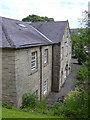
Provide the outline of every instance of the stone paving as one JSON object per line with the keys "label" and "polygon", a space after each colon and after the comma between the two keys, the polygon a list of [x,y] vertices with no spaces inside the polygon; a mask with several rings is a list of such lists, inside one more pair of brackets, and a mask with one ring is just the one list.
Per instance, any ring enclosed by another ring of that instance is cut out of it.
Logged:
{"label": "stone paving", "polygon": [[74,70],[82,65],[79,65],[76,59],[72,59],[71,68],[71,73],[70,74],[66,80],[60,91],[60,92],[57,93],[53,92],[50,93],[47,98],[47,107],[53,107],[55,102],[56,102],[58,98],[63,96],[67,96],[67,95],[70,91],[74,89],[75,79],[76,79],[76,75],[75,71],[77,70]]}

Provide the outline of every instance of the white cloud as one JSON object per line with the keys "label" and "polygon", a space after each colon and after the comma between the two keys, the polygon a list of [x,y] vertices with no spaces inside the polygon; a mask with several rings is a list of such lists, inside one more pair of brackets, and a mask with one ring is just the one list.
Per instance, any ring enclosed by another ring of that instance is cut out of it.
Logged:
{"label": "white cloud", "polygon": [[81,16],[82,12],[83,11],[88,9],[87,4],[88,4],[88,0],[0,0],[0,10],[1,16],[7,17],[15,19],[19,19],[20,20],[25,17],[29,15],[34,14],[42,16],[52,17],[53,18],[57,21],[63,20],[67,20],[68,19],[70,23],[71,28],[72,27],[76,27],[77,26],[77,22],[76,22],[79,17]]}

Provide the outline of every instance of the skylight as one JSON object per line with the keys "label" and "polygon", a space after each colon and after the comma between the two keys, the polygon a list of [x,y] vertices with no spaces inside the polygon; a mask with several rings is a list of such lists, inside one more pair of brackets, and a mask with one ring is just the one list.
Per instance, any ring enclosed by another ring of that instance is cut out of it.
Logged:
{"label": "skylight", "polygon": [[24,24],[18,23],[16,24],[20,26],[20,27],[27,28]]}

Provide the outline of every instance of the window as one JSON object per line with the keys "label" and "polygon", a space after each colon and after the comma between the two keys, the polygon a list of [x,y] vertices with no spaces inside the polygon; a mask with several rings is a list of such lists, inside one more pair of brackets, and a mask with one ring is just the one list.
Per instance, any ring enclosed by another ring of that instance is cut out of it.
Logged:
{"label": "window", "polygon": [[47,81],[48,80],[44,81],[44,88],[43,89],[45,95],[48,90],[48,86]]}
{"label": "window", "polygon": [[38,95],[38,91],[37,89],[34,93],[37,97]]}
{"label": "window", "polygon": [[66,69],[64,72],[64,79],[66,79]]}
{"label": "window", "polygon": [[68,56],[68,46],[66,46],[66,56]]}
{"label": "window", "polygon": [[48,63],[48,49],[45,49],[44,54],[44,64]]}
{"label": "window", "polygon": [[16,23],[17,25],[23,28],[27,28],[24,24],[20,23]]}
{"label": "window", "polygon": [[32,52],[31,61],[31,69],[33,70],[37,68],[37,52]]}

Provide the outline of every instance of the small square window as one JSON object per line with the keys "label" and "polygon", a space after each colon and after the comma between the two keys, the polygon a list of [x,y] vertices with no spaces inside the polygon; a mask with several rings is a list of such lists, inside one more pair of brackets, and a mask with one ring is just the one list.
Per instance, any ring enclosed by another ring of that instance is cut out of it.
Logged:
{"label": "small square window", "polygon": [[46,82],[49,80],[44,81],[43,89],[45,95],[47,93],[48,89],[48,82]]}
{"label": "small square window", "polygon": [[48,49],[45,49],[44,54],[44,64],[48,63]]}
{"label": "small square window", "polygon": [[33,70],[37,68],[37,52],[32,52],[31,59],[31,69]]}

